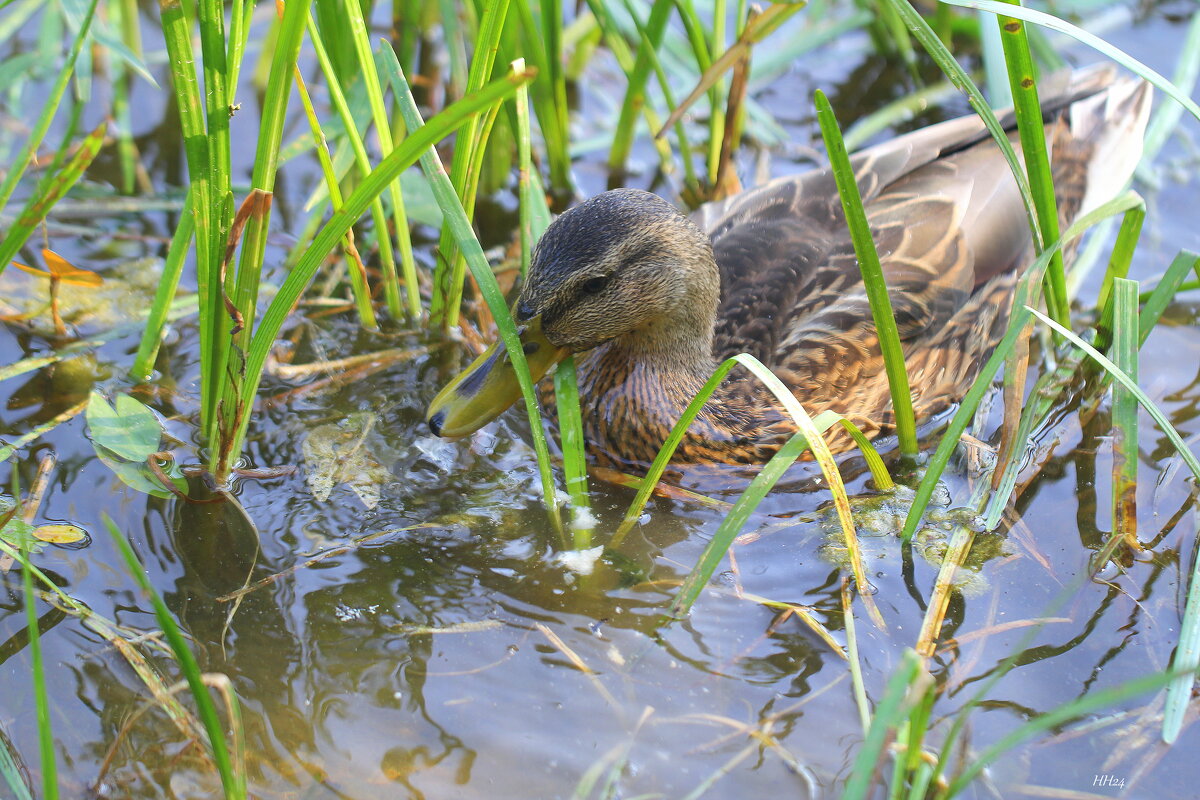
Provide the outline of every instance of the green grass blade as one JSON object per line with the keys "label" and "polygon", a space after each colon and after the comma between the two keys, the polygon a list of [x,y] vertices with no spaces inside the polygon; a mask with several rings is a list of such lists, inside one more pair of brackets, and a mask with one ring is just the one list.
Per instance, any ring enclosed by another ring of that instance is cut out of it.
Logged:
{"label": "green grass blade", "polygon": [[[60,171],[40,183],[15,222],[9,228],[0,244],[0,273],[4,272],[5,268],[44,219],[52,207],[71,189],[98,154],[103,144],[107,128],[107,122],[103,122],[85,137]],[[64,141],[58,153],[60,158],[70,144]]]}
{"label": "green grass blade", "polygon": [[1170,81],[1158,73],[1102,39],[1058,18],[1046,13],[1022,7],[1015,7],[993,0],[943,0],[949,4],[986,11],[1000,15],[1007,15],[1024,21],[1031,22],[1067,35],[1096,50],[1108,58],[1120,64],[1151,83],[1180,104],[1200,121],[1200,106]]}
{"label": "green grass blade", "polygon": [[691,93],[673,109],[672,113],[656,135],[661,135],[665,130],[680,120],[685,112],[704,94],[712,89],[733,66],[747,55],[752,47],[774,31],[794,14],[804,7],[805,2],[795,3],[776,3],[751,20],[740,37],[703,71]]}
{"label": "green grass blade", "polygon": [[[209,162],[209,147],[195,65],[190,23],[179,0],[169,0],[161,4],[161,22],[171,76],[171,84],[179,115],[180,133],[184,144],[195,228],[196,274],[199,309],[200,362],[202,375],[221,375],[217,362],[224,363],[225,355],[217,353],[224,343],[216,334],[223,313],[218,276],[221,247],[213,248],[214,207]],[[219,389],[218,379],[201,379],[201,425],[204,439],[216,442],[216,408]]]}
{"label": "green grass blade", "polygon": [[[575,364],[572,355],[560,362],[554,374],[555,398],[558,414],[563,460],[565,485],[573,507],[579,513],[587,510],[589,506],[585,444]],[[573,542],[575,549],[585,549],[591,546],[590,525],[572,525]]]}
{"label": "green grass blade", "polygon": [[915,458],[918,452],[915,420],[905,360],[885,279],[850,161],[832,108],[823,92],[817,90],[815,94],[817,116],[868,297],[889,384],[900,450],[903,456],[910,459]]}
{"label": "green grass blade", "polygon": [[[1127,699],[1156,690],[1168,682],[1177,671],[1156,673],[1126,682],[1115,687],[1090,691],[1077,699],[1036,717],[1020,726],[986,748],[951,781],[945,792],[945,796],[954,797],[966,791],[972,781],[999,757],[1021,743],[1041,733],[1058,730],[1065,724],[1104,708],[1112,707]],[[1192,677],[1189,673],[1186,677],[1190,682]]]}
{"label": "green grass blade", "polygon": [[[1183,109],[1178,103],[1161,104],[1153,113],[1144,136],[1143,155],[1136,174],[1141,178],[1149,176],[1149,168],[1173,132],[1177,129]],[[1171,81],[1184,93],[1189,96],[1193,95],[1200,72],[1200,14],[1193,14],[1187,33],[1179,50],[1180,57]]]}
{"label": "green grass blade", "polygon": [[1143,344],[1157,323],[1166,307],[1173,298],[1176,292],[1183,288],[1183,279],[1189,271],[1194,271],[1200,280],[1200,254],[1183,249],[1175,258],[1162,278],[1146,300],[1140,316],[1139,346]]}
{"label": "green grass blade", "polygon": [[131,373],[135,381],[144,381],[150,378],[161,342],[166,321],[174,299],[195,228],[192,210],[193,195],[189,193],[182,208],[176,229],[173,234],[156,291],[142,335]]}
{"label": "green grass blade", "polygon": [[[439,244],[440,259],[433,275],[433,288],[429,310],[430,325],[440,325],[445,332],[458,325],[466,263],[456,248],[456,237],[448,222],[444,221]],[[476,40],[467,83],[467,93],[477,92],[491,76],[511,0],[493,0],[485,5]],[[468,219],[473,210],[476,187],[467,183],[468,174],[475,150],[487,146],[480,136],[481,120],[475,114],[458,135],[450,173],[452,183],[461,203],[468,211]]]}
{"label": "green grass blade", "polygon": [[[324,77],[331,100],[341,122],[360,177],[370,173],[371,167],[365,144],[359,130],[356,115],[341,88],[321,35],[311,14],[307,17],[307,30]],[[380,261],[385,262],[394,262],[391,239],[387,232],[387,220],[381,198],[376,197],[369,206],[378,244]],[[359,297],[356,289],[356,301],[363,311],[370,307],[369,289],[363,286],[363,297]],[[369,328],[373,329],[378,326],[373,309],[368,316],[360,313]],[[340,193],[337,199],[330,195],[335,208],[341,203]],[[365,280],[354,279],[354,284],[365,283]]]}
{"label": "green grass blade", "polygon": [[1113,281],[1127,275],[1132,262],[1132,258],[1145,218],[1145,209],[1136,208],[1131,210],[1125,215],[1104,276],[1096,306],[1101,309],[1096,341],[1096,348],[1102,351],[1107,350],[1113,328],[1113,309],[1111,300]]}
{"label": "green grass blade", "polygon": [[967,96],[967,100],[986,126],[1007,162],[1017,184],[1025,207],[1028,220],[1036,242],[1043,241],[1040,225],[1028,179],[1007,136],[990,106],[972,80],[924,19],[906,0],[884,0],[891,4],[916,38],[950,81]]}
{"label": "green grass blade", "polygon": [[[202,382],[220,382],[218,406],[213,411],[217,427],[217,441],[210,441],[210,469],[219,483],[224,482],[241,451],[237,430],[250,408],[240,403],[241,385],[249,380],[258,383],[258,376],[247,376],[243,368],[243,355],[250,346],[257,309],[258,293],[271,214],[271,202],[260,204],[260,213],[251,214],[245,225],[236,273],[226,275],[223,289],[218,286],[218,298],[208,294],[207,299],[220,301],[221,307],[210,312],[214,327],[214,369],[202,377]],[[307,15],[303,4],[288,4],[278,25],[263,104],[250,189],[272,197],[278,168],[278,158],[294,74]],[[214,128],[214,109],[210,106],[208,120],[210,144],[209,155],[213,158],[212,199],[232,198],[228,161],[228,109],[222,108],[223,120]],[[217,259],[223,259],[230,217],[225,211],[217,211],[221,215],[214,247]],[[240,329],[230,328],[230,315],[225,311],[226,294],[231,297],[240,317]],[[212,52],[224,66],[225,53],[223,40],[220,47],[212,47]],[[212,96],[207,61],[210,54],[206,46],[206,89]],[[225,80],[227,68],[223,67],[211,80]]]}
{"label": "green grass blade", "polygon": [[15,752],[10,749],[10,745],[7,739],[0,739],[0,774],[12,794],[13,800],[34,800],[29,788],[25,782],[25,778],[18,764]]}
{"label": "green grass blade", "polygon": [[[528,88],[523,86],[518,89],[516,97],[519,175],[520,265],[521,276],[528,273],[533,245],[540,237],[550,222],[550,212],[532,161],[532,147]],[[523,71],[524,63],[519,60],[511,64],[514,71]]]}
{"label": "green grass blade", "polygon": [[[1183,714],[1190,700],[1190,692],[1196,670],[1200,663],[1200,567],[1195,567],[1189,587],[1180,642],[1172,661],[1170,673],[1174,676],[1168,689],[1168,707],[1172,712],[1164,717],[1163,739],[1168,742],[1174,741],[1181,727]],[[1140,390],[1135,381],[1115,364],[1077,336],[1033,309],[1027,310],[1056,330],[1070,342],[1085,352],[1102,367],[1138,401],[1168,438],[1195,477],[1200,481],[1200,462],[1157,406]],[[980,758],[983,767],[987,765],[983,758],[995,748],[990,748]],[[1161,681],[1161,676],[1151,676],[1142,682],[1157,678]],[[1096,697],[1092,695],[1085,700]]]}
{"label": "green grass blade", "polygon": [[[381,263],[386,304],[391,315],[398,320],[407,311],[408,319],[416,321],[421,315],[419,290],[408,222],[399,180],[394,180],[388,187],[405,285],[407,305],[402,308],[395,263],[390,261]],[[371,49],[367,26],[359,0],[343,0],[347,15],[354,49],[363,84],[366,90],[375,130],[384,157],[393,149],[393,144],[389,117],[383,101],[383,91]],[[386,228],[376,233],[380,238],[388,235]]]}
{"label": "green grass blade", "polygon": [[[1004,15],[997,17],[1016,114],[1018,132],[1041,233],[1035,244],[1039,251],[1059,237],[1059,222],[1054,188],[1046,142],[1042,108],[1037,89],[1036,75],[1025,26],[1020,20]],[[1066,293],[1065,269],[1061,251],[1057,251],[1051,260],[1046,273],[1047,282],[1045,300],[1052,317],[1064,325],[1069,325],[1069,305]],[[1020,0],[1004,0],[1018,7]]]}
{"label": "green grass blade", "polygon": [[[648,26],[640,25],[631,0],[623,0],[626,10],[637,25],[640,37],[638,56],[645,55],[655,73],[668,112],[673,111],[676,105],[668,77],[656,53],[656,47],[650,42]],[[693,150],[686,132],[686,126],[681,121],[674,126],[679,157],[684,169],[684,195],[696,198],[701,197],[701,189],[693,161]],[[615,135],[622,135],[624,128],[619,128]],[[667,3],[669,8],[672,0],[655,0]]]}
{"label": "green grass blade", "polygon": [[1027,311],[1047,324],[1076,347],[1082,350],[1110,374],[1113,379],[1124,386],[1137,400],[1164,433],[1197,479],[1200,480],[1200,460],[1191,452],[1186,443],[1159,408],[1137,385],[1136,381],[1119,368],[1110,360],[1092,346],[1068,329],[1064,328],[1035,309],[1025,306]]}
{"label": "green grass blade", "polygon": [[1044,250],[1026,270],[1015,294],[1013,308],[1006,333],[979,373],[947,427],[919,485],[906,519],[902,535],[903,541],[909,541],[914,533],[942,474],[963,433],[976,411],[993,378],[1029,320],[1025,304],[1032,293],[1031,280],[1039,285],[1051,255],[1093,225],[1106,218],[1145,203],[1134,193],[1128,192],[1076,220],[1057,242]]}
{"label": "green grass blade", "polygon": [[[628,82],[633,80],[633,74],[636,67],[636,59],[629,47],[607,3],[602,0],[588,0],[588,5],[602,32],[604,41],[616,62],[626,76]],[[665,173],[673,167],[669,145],[656,138],[653,143]],[[640,108],[643,116],[652,132],[660,128],[659,117],[650,105],[643,103]]]}
{"label": "green grass blade", "polygon": [[1180,627],[1180,635],[1171,664],[1171,670],[1177,675],[1167,687],[1163,716],[1162,740],[1168,744],[1174,743],[1182,729],[1186,713],[1192,701],[1192,690],[1197,672],[1200,667],[1200,559],[1193,557],[1191,578],[1189,582],[1184,614]]}
{"label": "green grass blade", "polygon": [[[288,4],[277,27],[266,91],[263,98],[251,185],[252,189],[273,193],[279,162],[279,154],[295,70],[307,18],[302,4]],[[243,235],[234,300],[245,321],[245,329],[240,340],[242,348],[249,345],[250,333],[255,315],[260,273],[265,252],[270,215],[269,208],[266,214],[249,220]]]}
{"label": "green grass blade", "polygon": [[[444,115],[445,111],[428,124],[423,123],[402,72],[396,71],[397,84],[393,88],[410,135],[404,146],[416,140],[428,141],[420,156],[421,164],[454,235],[458,247],[477,282],[511,358],[522,392],[534,442],[544,499],[555,525],[561,529],[556,492],[550,466],[550,457],[535,392],[517,330],[502,293],[449,178],[439,160],[426,131]],[[488,91],[494,103],[500,102],[533,77],[532,73],[514,71],[507,79],[493,83]],[[497,86],[507,91],[496,92]]]}
{"label": "green grass blade", "polygon": [[856,756],[847,782],[842,794],[842,800],[864,800],[871,795],[871,783],[877,767],[887,756],[887,746],[893,732],[903,721],[907,713],[907,705],[917,700],[918,692],[923,695],[925,686],[932,680],[923,667],[921,658],[911,648],[903,652],[902,660],[888,680],[883,697],[878,704],[868,733]]}
{"label": "green grass blade", "polygon": [[803,434],[797,433],[790,438],[761,469],[727,514],[702,553],[698,561],[685,578],[672,603],[670,614],[675,618],[686,616],[751,514],[786,471],[808,448],[808,440]]}
{"label": "green grass blade", "polygon": [[24,551],[22,562],[22,581],[27,628],[29,637],[30,661],[38,723],[38,735],[44,800],[58,800],[58,783],[53,731],[45,678],[45,666],[42,653],[31,571],[28,567],[28,551]]}
{"label": "green grass blade", "polygon": [[131,575],[145,596],[151,601],[156,618],[186,680],[197,707],[197,711],[207,733],[213,760],[218,770],[226,798],[246,798],[245,775],[235,775],[225,739],[225,731],[199,667],[183,635],[163,600],[150,583],[141,564],[124,535],[107,514],[102,514],[102,518]]}
{"label": "green grass blade", "polygon": [[[1118,383],[1113,386],[1113,436],[1112,533],[1114,537],[1123,537],[1130,547],[1138,550],[1136,504],[1138,461],[1138,412],[1137,401],[1123,385]],[[1115,302],[1113,359],[1115,364],[1136,383],[1138,374],[1138,282],[1117,278],[1113,288]]]}
{"label": "green grass blade", "polygon": [[[817,425],[790,390],[764,365],[753,356],[743,353],[727,359],[717,368],[675,424],[643,480],[634,501],[610,543],[609,548],[616,548],[635,523],[645,502],[700,409],[735,364],[741,364],[771,392],[793,419],[802,435],[807,439],[833,496],[835,508],[844,537],[856,583],[869,613],[876,624],[883,629],[883,620],[871,598],[869,584],[862,566],[848,500],[836,463]],[[761,479],[761,472],[738,500],[745,505],[736,506],[738,516],[737,526],[754,510],[778,477]],[[689,608],[704,583],[697,577],[695,581],[686,582],[673,606],[676,610]],[[826,430],[838,417],[832,414],[823,414],[818,417]],[[780,474],[794,461],[793,457],[785,465],[781,459],[773,468]],[[724,554],[727,544],[712,556],[719,560]],[[728,536],[730,543],[736,532]]]}
{"label": "green grass blade", "polygon": [[[638,21],[639,32],[641,40],[628,81],[608,157],[608,167],[611,172],[623,172],[630,153],[636,131],[636,118],[642,105],[646,102],[645,85],[656,60],[655,49],[660,46],[673,5],[672,0],[654,0],[644,26]],[[627,9],[632,13],[631,4]]]}
{"label": "green grass blade", "polygon": [[[312,136],[313,147],[321,167],[325,188],[332,208],[336,210],[343,202],[337,171],[332,161],[322,127],[301,72],[298,66],[294,71],[295,83]],[[348,260],[348,271],[356,309],[361,324],[365,329],[374,330],[378,327],[366,274],[354,241],[353,231],[347,231],[343,248]],[[379,218],[383,216],[382,208],[378,208]]]}
{"label": "green grass blade", "polygon": [[[85,17],[67,58],[59,72],[31,132],[30,136],[16,156],[0,188],[0,209],[6,206],[12,194],[49,129],[54,116],[60,105],[74,69],[75,64],[82,49],[93,19],[98,0],[91,0]],[[1,272],[7,263],[6,259],[0,265]]]}

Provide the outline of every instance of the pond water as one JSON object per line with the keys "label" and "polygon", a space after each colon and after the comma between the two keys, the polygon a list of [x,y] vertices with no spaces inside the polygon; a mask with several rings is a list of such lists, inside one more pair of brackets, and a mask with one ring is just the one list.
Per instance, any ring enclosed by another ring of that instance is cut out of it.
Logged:
{"label": "pond water", "polygon": [[[425,405],[464,356],[456,348],[408,331],[363,335],[346,316],[296,318],[296,365],[401,347],[412,357],[342,385],[314,389],[310,379],[268,378],[246,456],[251,467],[302,466],[292,476],[235,482],[235,503],[194,505],[129,490],[94,454],[81,416],[59,426],[7,462],[27,489],[47,453],[57,459],[36,521],[70,521],[92,533],[85,547],[48,547],[35,561],[73,597],[134,632],[157,629],[152,609],[124,570],[100,519],[108,513],[131,540],[151,580],[181,622],[205,671],[228,675],[243,707],[252,795],[267,798],[595,797],[614,774],[620,797],[825,797],[839,794],[863,737],[845,660],[798,618],[763,601],[800,604],[843,645],[842,569],[831,556],[821,508],[828,498],[811,463],[796,467],[752,517],[743,538],[686,621],[663,619],[675,591],[725,514],[688,500],[654,499],[641,525],[622,543],[619,566],[601,562],[589,575],[571,567],[539,501],[534,455],[515,413],[463,443],[432,439],[422,421]],[[978,535],[971,579],[952,599],[931,671],[941,687],[929,739],[939,742],[954,714],[1014,650],[1022,650],[1016,669],[988,691],[965,733],[975,754],[1031,717],[1081,695],[1165,668],[1175,645],[1196,535],[1195,485],[1166,439],[1143,413],[1138,502],[1140,539],[1154,546],[1123,569],[1107,568],[1095,582],[1081,579],[1110,527],[1111,431],[1108,402],[1092,386],[1070,391],[1030,454],[1014,507],[997,534]],[[144,682],[111,643],[73,616],[38,605],[64,797],[216,797],[218,780],[165,713],[150,707]],[[1194,797],[1197,780],[1195,705],[1179,742],[1168,750],[1157,740],[1161,701],[1144,696],[1010,751],[967,796]],[[914,88],[902,67],[872,55],[865,34],[852,33],[788,70],[754,95],[785,127],[791,142],[774,148],[771,171],[801,170],[817,134],[809,100],[818,86],[831,94],[844,126]],[[153,275],[179,212],[98,210],[85,203],[55,216],[54,249],[112,279],[135,308],[148,302],[136,276]],[[869,567],[886,631],[859,613],[856,624],[868,696],[878,702],[888,677],[916,639],[937,569],[919,557],[905,561],[892,530],[870,539]],[[91,354],[0,382],[0,438],[12,440],[85,398],[92,388],[118,392],[138,341],[135,333],[118,335]],[[1193,292],[1174,301],[1142,350],[1141,384],[1194,449],[1200,433],[1200,296]],[[1150,208],[1131,276],[1150,284],[1181,248],[1200,249],[1194,120],[1160,157],[1160,186],[1138,185]],[[363,445],[384,469],[378,505],[371,510],[344,484],[320,502],[306,484],[306,437],[356,415],[371,417]],[[0,733],[36,775],[36,727],[19,579],[6,572],[0,616],[0,659],[7,691],[0,705]],[[182,452],[196,445],[198,374],[194,318],[183,317],[167,342],[160,378],[137,394],[161,413]],[[135,131],[157,189],[177,199],[180,156],[159,91],[142,84],[133,100],[162,113],[138,115]],[[1164,6],[1108,35],[1119,46],[1168,75],[1182,45],[1183,26]],[[282,188],[268,264],[280,263],[317,172],[300,163]],[[634,495],[629,489],[593,480],[596,543],[605,543]],[[603,128],[609,67],[600,61],[580,90],[580,134]],[[51,352],[48,336],[11,323],[0,328],[0,365]],[[103,156],[87,176],[95,204],[110,202],[116,164]],[[585,195],[604,188],[603,151],[584,155],[576,172]],[[511,199],[489,209],[485,244],[511,240]],[[731,502],[746,484],[737,474],[695,480],[708,495]],[[946,503],[965,503],[972,481],[961,465],[946,478]],[[866,492],[862,465],[853,456],[842,463],[852,491]],[[142,647],[170,684],[177,667],[149,643]],[[919,125],[962,110],[956,99],[913,120]],[[91,336],[114,323],[95,317],[78,323]],[[1065,52],[1079,64],[1095,56],[1075,45]],[[628,178],[630,186],[655,183],[648,170]],[[256,96],[246,91],[240,115],[253,115]],[[1083,284],[1084,303],[1095,297],[1095,274]],[[3,279],[35,291],[10,269]],[[250,152],[237,158],[248,176]]]}

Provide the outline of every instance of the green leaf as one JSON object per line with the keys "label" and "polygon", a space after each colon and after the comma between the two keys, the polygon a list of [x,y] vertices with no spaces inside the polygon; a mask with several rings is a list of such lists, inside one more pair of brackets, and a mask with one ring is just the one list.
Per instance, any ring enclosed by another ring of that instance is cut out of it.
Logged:
{"label": "green leaf", "polygon": [[[133,462],[118,460],[111,451],[93,442],[94,448],[100,461],[117,475],[120,480],[134,490],[160,498],[170,498],[174,493],[164,488],[156,475],[150,469],[145,461]],[[177,489],[182,493],[187,493],[187,484],[176,464],[172,464],[163,470]]]}
{"label": "green leaf", "polygon": [[[19,517],[14,516],[0,527],[0,540],[4,540],[10,546],[29,553],[41,553],[43,545],[34,535],[34,527]],[[12,509],[12,500],[8,498],[0,498],[0,518]]]}
{"label": "green leaf", "polygon": [[101,446],[123,459],[134,462],[144,462],[154,453],[158,452],[163,431],[156,415],[149,408],[128,395],[117,395],[115,410],[98,392],[92,392],[86,412],[89,433],[94,444]]}

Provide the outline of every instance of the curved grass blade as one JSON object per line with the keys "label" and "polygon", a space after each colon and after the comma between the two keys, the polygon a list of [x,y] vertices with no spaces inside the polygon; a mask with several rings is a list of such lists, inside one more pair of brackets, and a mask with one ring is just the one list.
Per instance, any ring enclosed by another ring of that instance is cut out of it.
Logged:
{"label": "curved grass blade", "polygon": [[1000,15],[1006,15],[1037,24],[1065,34],[1089,46],[1125,67],[1151,83],[1184,107],[1187,111],[1200,121],[1200,106],[1170,81],[1155,71],[1104,40],[1073,25],[1049,14],[1020,6],[1012,6],[993,0],[943,0],[949,4],[986,11]]}
{"label": "curved grass blade", "polygon": [[165,603],[146,577],[145,571],[126,538],[109,516],[104,512],[102,519],[135,582],[152,604],[156,618],[187,682],[206,732],[214,763],[218,770],[226,798],[246,798],[246,773],[235,774],[226,743],[224,729],[200,669],[181,632]]}
{"label": "curved grass blade", "polygon": [[1152,418],[1176,449],[1195,477],[1200,481],[1200,461],[1190,450],[1187,444],[1158,407],[1138,386],[1136,382],[1109,359],[1073,332],[1050,319],[1037,310],[1025,305],[1026,311],[1047,324],[1076,347],[1082,350],[1110,374],[1112,378],[1125,387]]}
{"label": "curved grass blade", "polygon": [[[1104,708],[1113,706],[1127,699],[1156,690],[1171,680],[1180,679],[1178,669],[1156,673],[1126,682],[1111,688],[1091,691],[1075,700],[1058,707],[1025,723],[985,749],[959,774],[955,776],[945,791],[945,796],[954,797],[965,791],[973,780],[1000,756],[1021,742],[1046,731],[1056,730],[1073,720]],[[1190,684],[1192,677],[1190,673],[1183,676]],[[1055,323],[1047,318],[1049,324]]]}
{"label": "curved grass blade", "polygon": [[912,398],[904,356],[886,282],[854,174],[834,112],[824,93],[818,89],[815,93],[817,117],[866,290],[888,379],[900,451],[905,458],[912,459],[917,456],[918,448]]}
{"label": "curved grass blade", "polygon": [[[512,361],[522,393],[534,443],[544,500],[556,529],[562,530],[556,491],[550,467],[550,456],[534,388],[516,326],[491,268],[484,254],[461,202],[430,141],[420,154],[420,162],[444,215],[446,225],[455,237],[457,247],[471,271],[489,308]],[[410,133],[403,146],[420,139],[431,125],[423,123],[403,73],[398,70],[394,75],[398,85],[394,87],[401,114]],[[530,71],[519,72],[515,68],[507,79],[491,84],[512,90],[501,93],[493,91],[493,104],[497,104],[532,79],[534,73]],[[429,123],[436,122],[446,111]]]}
{"label": "curved grass blade", "polygon": [[1058,241],[1046,248],[1024,272],[1016,290],[1007,331],[985,364],[948,425],[919,485],[906,519],[902,535],[904,541],[911,540],[936,486],[960,438],[976,411],[1000,366],[1011,351],[1030,317],[1025,304],[1032,293],[1030,287],[1038,285],[1053,253],[1103,219],[1145,204],[1135,192],[1127,193],[1097,208],[1075,221]]}
{"label": "curved grass blade", "polygon": [[[671,431],[642,482],[642,487],[610,543],[609,548],[616,548],[636,521],[641,509],[692,422],[701,408],[735,364],[741,364],[768,388],[789,414],[811,447],[832,494],[858,588],[873,620],[880,628],[884,627],[883,620],[871,598],[870,587],[862,567],[847,495],[836,464],[830,451],[815,423],[797,399],[767,367],[750,354],[743,353],[727,359],[715,371],[686,409]],[[750,514],[778,478],[764,477],[761,472],[745,491],[729,516],[741,515],[742,522]],[[781,473],[804,451],[802,447],[785,465],[782,459],[771,469]],[[822,414],[821,418],[825,428],[831,426],[837,415]],[[684,596],[682,588],[674,607],[690,606],[690,602],[680,603]],[[688,586],[689,591],[699,592],[699,587]],[[728,546],[718,550],[721,558]],[[727,539],[731,543],[737,529]],[[768,464],[774,463],[778,454]]]}
{"label": "curved grass blade", "polygon": [[920,14],[905,0],[884,0],[894,8],[916,38],[950,81],[967,96],[967,100],[986,126],[1007,162],[1017,184],[1026,209],[1026,213],[1035,242],[1042,242],[1043,239],[1030,186],[1024,171],[1008,138],[990,106],[970,77]]}

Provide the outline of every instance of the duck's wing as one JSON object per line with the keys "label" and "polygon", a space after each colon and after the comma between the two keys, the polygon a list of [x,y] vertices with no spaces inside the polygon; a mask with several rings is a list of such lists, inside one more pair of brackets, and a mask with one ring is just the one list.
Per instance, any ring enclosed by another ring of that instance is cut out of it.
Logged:
{"label": "duck's wing", "polygon": [[[1023,203],[1006,162],[1000,158],[978,119],[971,116],[926,128],[859,154],[852,161],[882,264],[900,334],[911,367],[928,386],[962,382],[993,343],[1007,316],[1007,275],[1031,249]],[[710,233],[722,279],[722,296],[714,352],[721,358],[745,350],[769,364],[813,408],[855,409],[877,416],[886,405],[886,387],[871,313],[830,171],[820,170],[775,181],[702,210],[699,220]],[[1121,118],[1123,106],[1135,107],[1144,124],[1145,98],[1134,99],[1142,90],[1122,88],[1071,107],[1072,124],[1060,122],[1051,127],[1054,148],[1064,145],[1063,159],[1056,159],[1056,179],[1068,195],[1063,211],[1073,216],[1085,187],[1090,195],[1089,165],[1099,160],[1074,119],[1082,108],[1091,117]],[[1112,70],[1092,70],[1075,76],[1065,91],[1052,96],[1046,107],[1060,107],[1101,91],[1112,79]]]}

